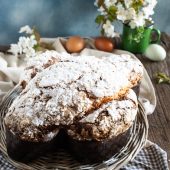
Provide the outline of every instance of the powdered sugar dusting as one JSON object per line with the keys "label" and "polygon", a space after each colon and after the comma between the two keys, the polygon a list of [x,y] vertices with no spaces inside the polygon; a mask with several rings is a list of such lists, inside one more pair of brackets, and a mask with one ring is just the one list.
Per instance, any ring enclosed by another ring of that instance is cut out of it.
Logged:
{"label": "powdered sugar dusting", "polygon": [[117,135],[126,131],[132,124],[136,117],[138,108],[137,97],[133,90],[130,89],[128,93],[120,100],[113,100],[113,101],[103,105],[97,110],[89,114],[78,122],[80,128],[79,127],[77,131],[76,125],[77,126],[76,124],[68,130],[68,134],[74,138],[74,139],[81,140],[99,140],[107,138],[107,139]]}
{"label": "powdered sugar dusting", "polygon": [[[107,112],[111,117],[113,121],[116,121],[121,119],[122,115],[124,115],[128,118],[125,118],[129,121],[133,121],[136,115],[137,111],[137,99],[136,95],[133,90],[130,89],[129,91],[124,98],[125,99],[119,100],[113,100],[113,101],[103,105],[97,110],[93,112],[81,120],[80,122],[84,122],[95,123],[96,120],[101,112]],[[135,102],[135,106],[134,104]]]}
{"label": "powdered sugar dusting", "polygon": [[[30,66],[36,73],[32,78],[28,76],[26,80],[28,84],[22,92],[16,99],[11,106],[6,116],[5,121],[6,123],[13,131],[20,132],[22,139],[26,138],[32,140],[37,139],[40,135],[47,135],[40,133],[49,126],[54,126],[56,129],[63,125],[65,126],[73,123],[75,117],[82,116],[92,108],[94,109],[94,103],[108,97],[118,96],[121,89],[125,88],[126,89],[130,88],[137,84],[141,78],[143,73],[142,64],[138,61],[126,55],[126,57],[117,55],[112,55],[109,57],[97,58],[93,56],[80,56],[74,57],[68,54],[61,54],[53,51],[40,54],[35,60],[31,61]],[[107,107],[108,113],[115,119],[115,109],[118,109],[114,106],[111,105]],[[126,107],[126,103],[121,102],[122,107]],[[119,104],[115,101],[113,105]],[[27,73],[30,75],[30,69]],[[118,118],[121,115],[117,115]],[[44,138],[45,136],[40,137]]]}

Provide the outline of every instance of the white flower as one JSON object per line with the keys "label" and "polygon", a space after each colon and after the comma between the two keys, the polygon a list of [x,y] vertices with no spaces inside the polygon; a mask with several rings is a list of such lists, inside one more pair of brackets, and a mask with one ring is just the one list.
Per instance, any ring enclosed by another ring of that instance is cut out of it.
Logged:
{"label": "white flower", "polygon": [[33,47],[38,44],[37,43],[37,42],[35,38],[35,35],[31,35],[30,37],[30,41],[28,42],[30,42],[30,46]]}
{"label": "white flower", "polygon": [[105,33],[107,37],[115,37],[116,34],[114,30],[114,27],[108,19],[105,24],[103,24],[104,33]]}
{"label": "white flower", "polygon": [[126,14],[126,16],[127,20],[131,20],[135,18],[136,16],[136,12],[134,8],[128,8]]}
{"label": "white flower", "polygon": [[124,3],[127,9],[128,8],[131,6],[132,2],[132,0],[124,0]]}
{"label": "white flower", "polygon": [[122,21],[123,23],[126,19],[126,11],[122,4],[120,3],[118,3],[117,6],[117,14],[116,12],[117,16],[117,19]]}
{"label": "white flower", "polygon": [[[104,7],[102,6],[99,7],[98,11],[106,18],[112,17],[108,9],[112,6],[113,6],[117,9],[116,14],[116,19],[123,22],[124,23],[130,23],[128,24],[132,27],[130,28],[134,28],[142,26],[146,26],[146,24],[148,20],[152,21],[151,17],[154,13],[154,7],[156,6],[157,2],[157,0],[143,0],[140,7],[139,7],[137,11],[136,10],[132,5],[135,0],[104,0],[100,2],[103,2]],[[113,26],[109,26],[109,23],[107,23],[103,25],[103,28],[106,34],[111,36],[111,32],[114,32],[114,28]],[[99,6],[98,5],[99,0],[95,0],[95,5]]]}
{"label": "white flower", "polygon": [[18,44],[11,44],[10,47],[11,48],[7,51],[10,52],[16,56],[19,54],[20,50]]}
{"label": "white flower", "polygon": [[11,52],[15,55],[21,54],[25,54],[26,59],[27,58],[32,57],[34,57],[36,53],[36,52],[34,48],[36,44],[37,46],[37,40],[36,42],[35,37],[36,36],[32,35],[29,37],[25,37],[21,36],[19,39],[18,43],[16,44],[11,44],[11,46],[9,52]]}
{"label": "white flower", "polygon": [[107,14],[104,8],[101,6],[98,10],[101,14],[102,15],[106,15]]}
{"label": "white flower", "polygon": [[111,6],[115,6],[115,5],[117,2],[117,0],[105,0],[104,3],[107,8],[109,8]]}
{"label": "white flower", "polygon": [[150,16],[154,14],[154,7],[156,6],[157,2],[156,0],[145,0],[145,6],[140,10],[143,11],[145,18],[146,19],[150,20]]}
{"label": "white flower", "polygon": [[148,5],[152,6],[153,9],[156,5],[157,3],[157,0],[145,0],[145,1]]}
{"label": "white flower", "polygon": [[136,13],[135,9],[131,7],[132,8],[125,9],[122,4],[119,3],[117,7],[118,7],[117,10],[117,14],[116,12],[117,16],[117,19],[122,21],[124,23],[127,21],[132,20],[136,17]]}
{"label": "white flower", "polygon": [[98,0],[95,0],[94,2],[94,6],[98,7]]}
{"label": "white flower", "polygon": [[146,19],[148,19],[152,14],[153,16],[154,12],[153,7],[149,5],[149,6],[144,7],[142,10],[144,14]]}
{"label": "white flower", "polygon": [[129,24],[132,29],[136,28],[137,27],[144,26],[145,24],[145,18],[143,14],[144,13],[140,13],[132,20],[131,20]]}
{"label": "white flower", "polygon": [[28,25],[24,25],[26,26],[21,27],[19,31],[19,33],[24,33],[25,32],[27,34],[32,34],[33,32],[33,31]]}
{"label": "white flower", "polygon": [[22,50],[24,51],[23,52],[26,56],[26,58],[34,57],[36,53],[36,52],[34,48],[26,48]]}
{"label": "white flower", "polygon": [[145,18],[143,13],[141,12],[139,12],[135,19],[137,27],[144,26],[145,24]]}

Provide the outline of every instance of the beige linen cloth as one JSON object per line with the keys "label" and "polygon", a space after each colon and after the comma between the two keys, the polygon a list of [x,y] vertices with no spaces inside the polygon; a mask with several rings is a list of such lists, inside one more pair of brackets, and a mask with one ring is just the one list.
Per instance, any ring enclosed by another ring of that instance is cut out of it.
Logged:
{"label": "beige linen cloth", "polygon": [[[0,101],[2,100],[3,96],[17,84],[19,80],[21,74],[26,64],[26,61],[23,61],[21,57],[20,60],[18,57],[11,55],[0,53]],[[148,75],[147,71],[144,68],[144,76],[141,82],[140,89],[139,99],[143,106],[146,112],[146,114],[152,114],[156,106],[156,98],[154,88]],[[103,56],[107,56],[112,55],[109,53],[96,50],[93,42],[94,40],[90,38],[85,38],[86,44],[86,48],[79,54],[71,54],[74,55],[85,55],[101,57]],[[44,42],[48,43],[52,43],[55,50],[59,52],[66,52],[64,46],[66,39],[64,38],[42,38],[41,41]],[[127,54],[134,55],[128,52],[119,50],[115,50],[113,53],[120,54],[124,53]]]}

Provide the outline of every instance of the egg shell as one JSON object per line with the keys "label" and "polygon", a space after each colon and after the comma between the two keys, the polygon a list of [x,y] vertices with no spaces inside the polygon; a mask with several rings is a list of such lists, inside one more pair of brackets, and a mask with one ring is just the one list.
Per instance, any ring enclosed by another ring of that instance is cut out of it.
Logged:
{"label": "egg shell", "polygon": [[114,46],[113,42],[109,39],[105,37],[100,37],[96,38],[94,43],[96,48],[99,50],[108,52],[112,52],[114,48]]}
{"label": "egg shell", "polygon": [[165,59],[166,57],[166,53],[165,49],[161,46],[157,44],[152,44],[150,45],[149,45],[145,52],[145,56],[151,60],[154,61],[161,61]]}
{"label": "egg shell", "polygon": [[66,50],[70,53],[77,53],[81,51],[84,47],[85,46],[85,42],[84,39],[79,36],[73,36],[69,38],[66,43]]}

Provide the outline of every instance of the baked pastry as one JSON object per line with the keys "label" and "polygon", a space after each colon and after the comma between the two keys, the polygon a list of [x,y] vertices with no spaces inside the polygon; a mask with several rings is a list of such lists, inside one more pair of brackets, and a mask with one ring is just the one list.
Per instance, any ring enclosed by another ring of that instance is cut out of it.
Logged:
{"label": "baked pastry", "polygon": [[98,109],[86,115],[82,118],[75,120],[74,124],[72,124],[68,130],[69,140],[69,147],[71,151],[76,157],[78,160],[82,160],[85,162],[89,162],[89,161],[94,163],[106,160],[113,156],[116,153],[126,144],[129,139],[130,128],[132,125],[137,113],[138,107],[137,99],[136,95],[133,90],[129,90],[129,91],[125,96],[118,100],[114,100],[108,103],[103,105]]}
{"label": "baked pastry", "polygon": [[[45,51],[47,52],[37,54],[37,56],[30,60],[29,61],[27,64],[26,69],[25,67],[23,74],[22,72],[21,78],[19,82],[19,83],[23,90],[24,89],[30,80],[34,78],[36,75],[38,73],[49,67],[54,64],[56,64],[60,61],[66,61],[72,57],[67,53],[58,53],[55,51]],[[132,88],[138,96],[139,94],[139,89],[140,83],[137,83],[139,84]],[[114,62],[116,62],[116,60],[119,64],[119,59],[116,58],[118,58],[117,55],[112,54],[112,56],[116,56]],[[125,58],[121,61],[126,62],[127,56],[128,55],[123,55],[123,58]],[[108,58],[108,57],[106,58],[107,60]],[[106,57],[102,57],[104,58]],[[128,57],[129,59],[129,56]],[[113,58],[112,59],[113,61]]]}
{"label": "baked pastry", "polygon": [[[51,131],[47,136],[52,140],[47,140],[36,142],[32,141],[22,140],[19,136],[19,134],[13,133],[7,126],[6,129],[6,142],[8,155],[14,160],[26,163],[38,158],[41,156],[45,155],[47,153],[57,152],[57,151],[61,146],[62,148],[62,143],[63,139],[66,139],[65,135],[66,134],[61,131],[55,135]],[[53,138],[50,137],[52,136]]]}
{"label": "baked pastry", "polygon": [[[22,159],[22,155],[29,155],[27,161],[43,154],[45,152],[36,152],[36,154],[30,156],[30,151],[26,150],[17,157],[12,153],[19,151],[20,144],[24,143],[24,148],[28,145],[35,147],[36,150],[41,150],[41,146],[52,148],[55,142],[57,146],[61,138],[59,134],[61,130],[72,130],[72,127],[78,126],[77,121],[104,107],[112,102],[122,100],[129,94],[129,90],[138,84],[142,77],[143,71],[142,63],[128,55],[112,55],[109,57],[97,58],[93,56],[80,56],[74,57],[67,54],[61,54],[54,52],[47,52],[38,56],[26,69],[24,75],[21,79],[20,84],[23,85],[22,81],[26,81],[21,93],[13,102],[5,118],[5,122],[7,135],[7,149],[10,156],[14,159],[20,161],[26,161]],[[15,141],[11,147],[10,143],[11,139]],[[68,131],[71,138],[75,138]],[[130,127],[128,125],[127,131]],[[106,137],[105,140],[110,139]]]}
{"label": "baked pastry", "polygon": [[49,67],[54,64],[55,64],[62,59],[62,61],[68,58],[68,54],[66,53],[63,55],[54,51],[47,51],[43,53],[38,53],[34,58],[29,60],[26,67],[21,75],[21,79],[20,79],[19,83],[23,89],[25,88],[29,81],[35,77],[37,73],[38,73]]}
{"label": "baked pastry", "polygon": [[[67,53],[59,53],[55,51],[45,51],[47,52],[36,54],[38,55],[30,60],[29,61],[24,71],[21,76],[21,78],[19,84],[24,87],[23,88],[23,90],[30,80],[36,76],[36,74],[40,72],[54,64],[72,59],[73,60],[78,57],[80,57],[80,56],[74,56],[74,57]],[[126,71],[126,69],[132,69],[130,68],[138,69],[139,75],[140,78],[141,76],[141,72],[143,72],[143,66],[141,62],[140,62],[135,58],[127,54],[118,55],[114,54],[111,54],[110,57],[104,57],[104,56],[100,59],[110,62],[114,65],[117,65],[117,70],[124,67],[124,71]],[[93,56],[81,56],[82,59],[82,57],[89,57],[89,61],[92,61]],[[136,64],[137,64],[137,66],[133,65]],[[125,68],[125,67],[129,67],[127,68]]]}

